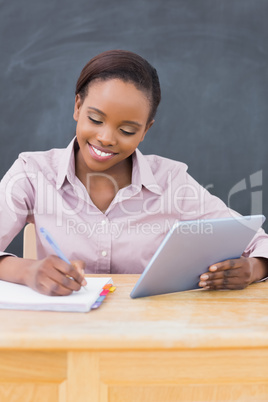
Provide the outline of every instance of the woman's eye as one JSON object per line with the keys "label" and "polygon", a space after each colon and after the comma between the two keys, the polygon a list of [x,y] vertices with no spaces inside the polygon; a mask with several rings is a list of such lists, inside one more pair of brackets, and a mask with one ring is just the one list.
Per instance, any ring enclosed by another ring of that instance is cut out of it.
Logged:
{"label": "woman's eye", "polygon": [[127,135],[133,135],[137,133],[135,132],[131,132],[121,129],[122,132]]}
{"label": "woman's eye", "polygon": [[89,116],[88,115],[89,120],[93,122],[95,124],[100,124],[103,122],[101,121],[96,120]]}

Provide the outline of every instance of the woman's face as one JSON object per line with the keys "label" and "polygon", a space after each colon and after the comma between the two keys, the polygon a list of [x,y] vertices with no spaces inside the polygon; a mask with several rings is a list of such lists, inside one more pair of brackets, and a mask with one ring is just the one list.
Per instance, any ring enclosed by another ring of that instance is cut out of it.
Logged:
{"label": "woman's face", "polygon": [[106,81],[99,80],[93,81],[89,86],[88,93],[83,102],[78,94],[75,100],[74,118],[77,123],[76,134],[80,149],[77,160],[78,164],[78,168],[85,172],[108,172],[124,168],[127,158],[132,154],[144,137],[147,131],[153,123],[153,121],[147,124],[148,117],[150,112],[150,102],[144,93],[136,88],[132,83],[127,83],[119,79],[104,80]]}

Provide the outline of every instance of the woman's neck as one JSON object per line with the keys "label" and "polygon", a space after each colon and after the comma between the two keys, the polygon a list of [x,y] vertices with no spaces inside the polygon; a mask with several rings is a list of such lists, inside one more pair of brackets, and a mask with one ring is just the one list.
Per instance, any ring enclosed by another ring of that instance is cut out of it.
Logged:
{"label": "woman's neck", "polygon": [[94,171],[88,168],[81,156],[79,148],[75,155],[75,173],[78,178],[84,185],[87,191],[90,195],[94,192],[102,193],[104,196],[109,194],[110,198],[113,193],[113,199],[119,189],[123,188],[131,184],[132,172],[132,156],[120,162],[116,165],[107,170],[103,171]]}

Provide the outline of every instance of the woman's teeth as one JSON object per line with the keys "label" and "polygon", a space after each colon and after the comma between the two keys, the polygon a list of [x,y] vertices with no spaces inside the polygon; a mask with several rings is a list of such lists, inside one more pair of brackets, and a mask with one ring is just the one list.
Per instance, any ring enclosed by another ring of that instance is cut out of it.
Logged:
{"label": "woman's teeth", "polygon": [[109,153],[103,152],[97,149],[93,146],[91,145],[95,153],[100,156],[109,156],[113,154],[114,153]]}

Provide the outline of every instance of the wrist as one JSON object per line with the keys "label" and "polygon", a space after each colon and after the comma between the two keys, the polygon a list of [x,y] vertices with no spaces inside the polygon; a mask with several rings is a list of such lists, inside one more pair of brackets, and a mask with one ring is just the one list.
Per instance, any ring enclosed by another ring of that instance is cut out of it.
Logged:
{"label": "wrist", "polygon": [[252,257],[251,259],[253,263],[253,270],[252,274],[253,278],[252,279],[252,283],[263,279],[266,277],[268,277],[268,260],[267,258],[259,257]]}
{"label": "wrist", "polygon": [[3,256],[0,260],[0,279],[11,282],[26,285],[28,286],[29,271],[33,263],[35,263],[35,260],[30,260],[8,255],[9,256]]}

